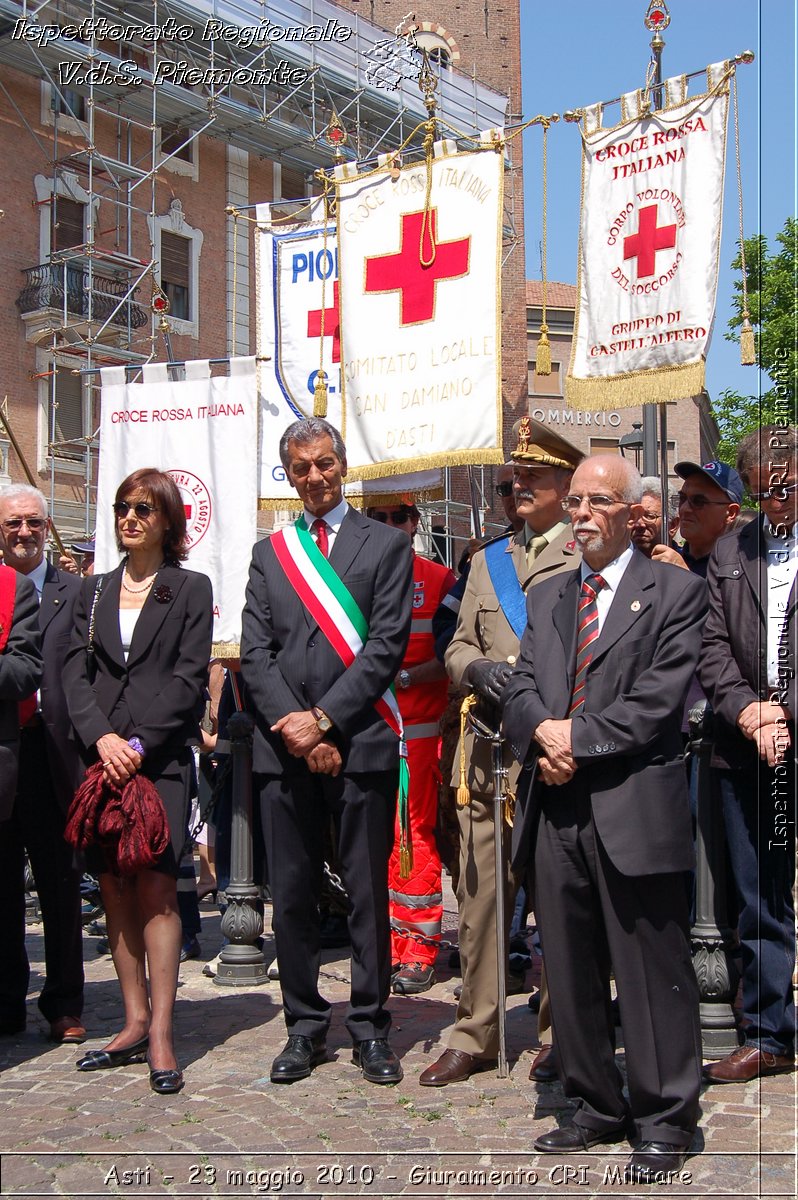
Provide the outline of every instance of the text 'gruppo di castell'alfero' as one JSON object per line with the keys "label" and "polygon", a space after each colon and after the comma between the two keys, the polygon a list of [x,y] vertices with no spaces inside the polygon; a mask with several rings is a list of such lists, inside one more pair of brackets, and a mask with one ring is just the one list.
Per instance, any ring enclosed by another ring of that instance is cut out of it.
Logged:
{"label": "text 'gruppo di castell'alfero'", "polygon": [[[174,47],[196,40],[247,50],[267,49],[289,43],[347,42],[354,31],[333,18],[319,25],[277,25],[267,19],[257,25],[243,26],[228,24],[218,19],[208,19],[201,28],[169,18],[161,24],[125,24],[101,18],[87,18],[79,23],[40,25],[21,18],[16,21],[11,34],[11,40],[29,42],[43,48],[60,42],[76,42],[84,49],[84,43],[109,40],[127,42],[136,39],[162,47],[165,56]],[[186,59],[164,57],[155,63],[150,80],[156,85],[168,83],[179,86],[267,86],[274,83],[298,87],[309,79],[310,71],[282,60],[263,66],[233,67],[195,67]],[[115,85],[139,87],[149,75],[131,58],[120,62],[102,61],[90,64],[65,61],[57,64],[57,78],[60,86]]]}

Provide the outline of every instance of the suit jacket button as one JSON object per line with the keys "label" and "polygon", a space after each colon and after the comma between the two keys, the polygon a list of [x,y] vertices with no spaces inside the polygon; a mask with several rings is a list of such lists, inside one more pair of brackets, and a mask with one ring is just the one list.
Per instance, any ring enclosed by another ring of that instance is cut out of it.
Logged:
{"label": "suit jacket button", "polygon": [[588,748],[588,753],[592,755],[595,753],[595,746],[591,745]]}
{"label": "suit jacket button", "polygon": [[610,750],[614,751],[616,748],[616,747],[615,743],[610,743]]}
{"label": "suit jacket button", "polygon": [[308,643],[309,648],[315,648],[316,643],[314,639],[310,639]]}

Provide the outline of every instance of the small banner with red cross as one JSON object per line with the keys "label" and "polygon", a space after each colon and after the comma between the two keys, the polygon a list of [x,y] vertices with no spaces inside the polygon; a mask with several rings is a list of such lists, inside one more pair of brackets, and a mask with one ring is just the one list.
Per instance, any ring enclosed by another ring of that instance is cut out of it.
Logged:
{"label": "small banner with red cross", "polygon": [[620,125],[603,128],[601,105],[585,110],[582,124],[583,160],[577,318],[570,365],[565,386],[566,403],[575,408],[596,409],[673,401],[698,394],[704,386],[705,364],[714,318],[719,261],[730,71],[728,63],[707,68],[707,92],[688,99],[686,77],[671,78],[663,86],[663,109],[652,111],[639,90],[622,97]]}
{"label": "small banner with red cross", "polygon": [[343,404],[350,474],[361,480],[436,465],[501,462],[500,277],[504,166],[500,141],[486,142],[486,148],[459,153],[454,143],[437,144],[428,161],[400,168],[393,164],[357,175],[349,167],[337,169]]}
{"label": "small banner with red cross", "polygon": [[[341,404],[341,326],[339,296],[339,257],[335,227],[318,220],[292,220],[290,224],[274,222],[285,217],[285,206],[257,205],[256,249],[258,379],[261,398],[259,495],[261,508],[298,508],[298,495],[286,479],[279,455],[279,437],[293,421],[314,414],[314,390],[319,370],[325,371],[327,388],[327,420],[341,430],[343,422]],[[387,481],[371,480],[367,484],[346,482],[345,492],[350,502],[386,502],[405,492],[432,498],[442,494],[441,470],[427,470]]]}

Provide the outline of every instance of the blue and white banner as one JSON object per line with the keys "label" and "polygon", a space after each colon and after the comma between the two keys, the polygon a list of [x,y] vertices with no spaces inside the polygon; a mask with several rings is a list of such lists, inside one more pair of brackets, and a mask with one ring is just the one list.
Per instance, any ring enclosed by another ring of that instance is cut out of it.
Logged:
{"label": "blue and white banner", "polygon": [[[335,226],[318,222],[273,226],[270,205],[258,205],[256,234],[258,379],[261,398],[260,449],[260,499],[262,507],[295,507],[298,496],[285,478],[278,451],[280,434],[295,420],[313,415],[315,381],[320,367],[326,372],[328,393],[327,420],[337,428],[344,429],[341,407],[341,343],[338,256]],[[346,485],[346,495],[351,501],[437,490],[441,484],[441,471],[433,470]]]}

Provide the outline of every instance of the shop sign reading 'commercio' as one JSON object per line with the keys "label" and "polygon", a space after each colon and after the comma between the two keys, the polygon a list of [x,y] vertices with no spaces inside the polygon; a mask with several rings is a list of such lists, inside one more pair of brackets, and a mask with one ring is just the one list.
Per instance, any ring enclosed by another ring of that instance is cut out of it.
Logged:
{"label": "shop sign reading 'commercio'", "polygon": [[570,408],[538,408],[531,409],[531,416],[536,420],[545,424],[556,424],[570,426],[587,426],[593,428],[611,427],[616,429],[621,423],[621,415],[616,411],[583,411]]}

